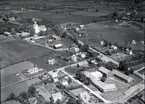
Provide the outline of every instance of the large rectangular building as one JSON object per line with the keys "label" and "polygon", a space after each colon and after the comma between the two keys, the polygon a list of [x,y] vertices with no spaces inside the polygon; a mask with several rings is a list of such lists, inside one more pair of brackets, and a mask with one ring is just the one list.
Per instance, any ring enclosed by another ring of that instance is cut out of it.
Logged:
{"label": "large rectangular building", "polygon": [[133,78],[122,73],[116,70],[114,70],[111,72],[115,75],[114,76],[128,83],[131,82],[135,81],[134,80]]}
{"label": "large rectangular building", "polygon": [[112,71],[111,71],[104,67],[99,67],[99,69],[98,70],[102,73],[106,75],[108,77],[110,77],[112,75]]}
{"label": "large rectangular building", "polygon": [[116,85],[114,84],[106,84],[101,81],[100,80],[101,76],[102,78],[102,74],[100,72],[96,71],[97,72],[84,72],[85,76],[91,79],[92,84],[100,90],[100,91],[105,92],[117,90]]}

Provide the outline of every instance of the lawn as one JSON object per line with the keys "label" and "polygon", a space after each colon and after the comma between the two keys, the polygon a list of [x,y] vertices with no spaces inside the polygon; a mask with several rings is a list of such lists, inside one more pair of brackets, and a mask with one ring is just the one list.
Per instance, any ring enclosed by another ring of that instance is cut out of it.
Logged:
{"label": "lawn", "polygon": [[17,95],[18,95],[23,91],[27,91],[27,90],[29,86],[26,82],[21,82],[21,83],[11,86],[3,88],[2,90],[1,88],[1,101],[3,101],[8,97],[11,92],[12,92]]}
{"label": "lawn", "polygon": [[88,36],[84,38],[79,38],[84,42],[90,44],[88,45],[96,46],[96,43],[100,42],[100,40],[105,39],[113,43],[116,43],[120,45],[124,45],[126,40],[127,42],[128,40],[128,42],[134,39],[137,41],[137,44],[133,45],[129,45],[134,49],[140,50],[144,50],[144,46],[139,42],[142,41],[144,39],[140,29],[135,29],[131,27],[132,28],[120,27],[119,28],[119,24],[114,23],[110,21],[108,22],[111,22],[109,26],[108,24],[103,22],[104,23],[96,23],[96,24],[94,23],[86,25],[86,29]]}
{"label": "lawn", "polygon": [[30,58],[41,56],[45,54],[51,54],[52,52],[53,51],[42,47],[33,45],[29,43],[19,40],[14,40],[12,41],[2,42],[0,45],[0,60],[2,57],[2,60],[0,62],[0,68],[5,67],[11,64],[12,64],[25,60],[32,59]]}
{"label": "lawn", "polygon": [[2,78],[1,79],[1,87],[14,83],[19,81],[22,80],[21,78],[14,73],[15,74],[11,74],[7,76],[5,76]]}

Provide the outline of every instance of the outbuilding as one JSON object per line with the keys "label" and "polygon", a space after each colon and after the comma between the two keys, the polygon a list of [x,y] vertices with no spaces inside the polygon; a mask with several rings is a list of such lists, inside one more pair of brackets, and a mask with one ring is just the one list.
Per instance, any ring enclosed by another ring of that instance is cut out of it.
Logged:
{"label": "outbuilding", "polygon": [[62,44],[57,44],[53,45],[54,48],[57,49],[62,47]]}

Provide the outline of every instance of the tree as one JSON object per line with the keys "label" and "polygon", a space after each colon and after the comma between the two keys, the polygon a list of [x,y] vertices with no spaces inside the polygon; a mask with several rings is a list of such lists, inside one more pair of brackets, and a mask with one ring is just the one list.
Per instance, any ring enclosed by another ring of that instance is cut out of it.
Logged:
{"label": "tree", "polygon": [[20,93],[20,96],[24,99],[28,99],[28,96],[26,92],[24,91]]}
{"label": "tree", "polygon": [[55,104],[61,104],[61,101],[58,99]]}
{"label": "tree", "polygon": [[73,98],[69,98],[69,99],[66,104],[77,104],[77,101]]}
{"label": "tree", "polygon": [[9,100],[16,100],[17,97],[16,96],[13,92],[12,93],[11,92],[9,96],[6,100],[8,101]]}
{"label": "tree", "polygon": [[49,101],[50,104],[54,104],[54,100],[52,96],[50,98],[50,103]]}
{"label": "tree", "polygon": [[122,71],[127,71],[128,67],[125,61],[121,61],[119,64],[119,69]]}
{"label": "tree", "polygon": [[33,96],[35,94],[36,90],[35,86],[33,85],[32,85],[28,88],[28,92],[30,92]]}
{"label": "tree", "polygon": [[82,48],[80,50],[83,52],[88,52],[89,48],[89,46],[85,44],[79,48]]}

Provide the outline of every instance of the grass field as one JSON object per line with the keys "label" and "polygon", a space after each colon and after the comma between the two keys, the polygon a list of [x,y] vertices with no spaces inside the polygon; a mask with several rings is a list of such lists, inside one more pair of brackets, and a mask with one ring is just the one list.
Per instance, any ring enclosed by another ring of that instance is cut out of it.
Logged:
{"label": "grass field", "polygon": [[5,67],[11,64],[12,64],[25,60],[31,59],[31,58],[40,56],[46,54],[51,54],[52,52],[53,51],[39,46],[36,46],[26,42],[18,40],[14,40],[12,41],[2,42],[0,45],[0,59],[3,59],[1,60],[0,61],[0,68]]}
{"label": "grass field", "polygon": [[[120,45],[124,45],[126,40],[127,42],[128,40],[128,42],[134,39],[138,42],[136,45],[132,45],[130,46],[134,49],[140,50],[144,50],[144,46],[142,45],[140,41],[144,40],[143,35],[140,29],[135,29],[131,28],[121,27],[116,26],[116,23],[115,26],[114,26],[113,22],[112,25],[108,25],[109,23],[108,24],[103,22],[104,23],[96,23],[96,24],[94,23],[86,25],[86,28],[88,35],[86,38],[81,38],[79,39],[86,43],[87,43],[92,46],[95,46],[97,42],[100,42],[100,40],[105,39],[113,43],[116,43]],[[111,22],[110,20],[109,22]]]}
{"label": "grass field", "polygon": [[[55,51],[54,53],[47,55],[43,55],[45,56],[35,58],[31,60],[30,61],[35,64],[36,64],[40,67],[48,71],[50,71],[54,69],[55,69],[68,65],[68,62],[57,58],[55,57],[56,53]],[[55,58],[55,59],[57,62],[53,65],[49,65],[48,62],[48,60],[51,58]],[[57,54],[59,54],[63,57],[71,56],[68,54],[70,53],[64,52],[57,52]]]}
{"label": "grass field", "polygon": [[1,101],[3,101],[8,97],[11,92],[16,93],[14,94],[18,95],[23,91],[27,91],[27,90],[29,86],[26,82],[24,82],[11,86],[1,89]]}
{"label": "grass field", "polygon": [[6,76],[7,77],[9,75],[20,72],[23,70],[24,70],[28,69],[33,68],[34,65],[32,65],[34,64],[28,61],[25,61],[14,65],[12,65],[8,67],[1,69],[1,78],[2,78]]}
{"label": "grass field", "polygon": [[96,17],[108,15],[111,13],[107,12],[96,12],[82,11],[74,11],[76,12],[72,12],[72,14],[84,16],[96,16]]}
{"label": "grass field", "polygon": [[21,78],[15,74],[11,74],[7,76],[5,76],[2,78],[1,79],[1,87],[11,84],[17,82],[21,80]]}
{"label": "grass field", "polygon": [[[67,22],[79,22],[77,23],[91,22],[92,20],[96,20],[96,21],[104,19],[102,20],[106,19],[104,18],[97,17],[94,15],[75,15],[73,14],[69,15],[69,13],[63,13],[59,14],[61,13],[57,14],[59,13],[55,14],[57,13],[44,12],[36,11],[37,12],[31,11],[28,11],[19,13],[15,14],[19,17],[26,18],[37,18],[45,20],[49,20],[54,24],[59,24]],[[85,14],[87,14],[86,12]]]}

